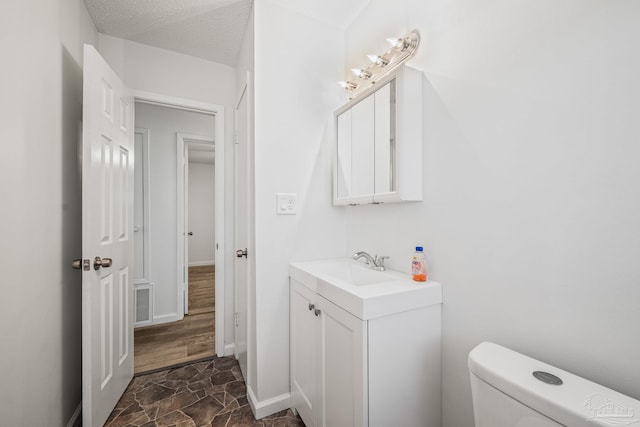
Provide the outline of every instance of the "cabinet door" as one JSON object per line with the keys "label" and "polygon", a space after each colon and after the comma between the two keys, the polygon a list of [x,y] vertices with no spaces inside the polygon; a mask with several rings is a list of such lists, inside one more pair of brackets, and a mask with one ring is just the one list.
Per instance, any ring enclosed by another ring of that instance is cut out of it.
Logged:
{"label": "cabinet door", "polygon": [[318,416],[319,425],[323,427],[362,427],[368,425],[367,378],[367,368],[366,351],[367,343],[366,322],[361,320],[318,295],[316,304],[320,310],[319,316],[320,330],[320,389],[322,405]]}
{"label": "cabinet door", "polygon": [[352,169],[351,165],[352,161],[352,127],[351,110],[347,110],[337,117],[337,145],[335,173],[336,185],[335,190],[338,198],[349,198],[352,194],[351,185]]}
{"label": "cabinet door", "polygon": [[291,401],[292,407],[296,408],[307,427],[315,427],[317,423],[318,380],[317,376],[318,340],[319,323],[315,314],[315,308],[314,301],[317,295],[301,284],[291,279],[290,335],[291,357],[290,365],[291,373]]}
{"label": "cabinet door", "polygon": [[422,86],[423,72],[403,66],[395,75],[387,77],[337,110],[335,114],[336,132],[336,141],[334,163],[334,205],[415,201],[422,201],[422,145],[423,141],[422,132],[424,118],[422,111]]}
{"label": "cabinet door", "polygon": [[375,103],[375,109],[374,168],[374,190],[375,194],[387,193],[395,191],[395,95],[395,79],[378,90],[374,93]]}
{"label": "cabinet door", "polygon": [[375,132],[374,127],[374,96],[371,95],[352,107],[351,112],[351,131],[352,135],[351,142],[352,147],[351,154],[351,196],[356,196],[370,195],[374,193],[374,136]]}

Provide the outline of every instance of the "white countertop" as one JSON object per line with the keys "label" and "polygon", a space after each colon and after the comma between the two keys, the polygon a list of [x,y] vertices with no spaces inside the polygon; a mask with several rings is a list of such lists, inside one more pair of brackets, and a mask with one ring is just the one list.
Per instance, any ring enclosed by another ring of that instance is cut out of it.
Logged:
{"label": "white countertop", "polygon": [[332,259],[302,262],[294,262],[290,264],[289,274],[291,278],[299,282],[314,292],[330,301],[363,320],[371,319],[436,304],[442,304],[442,294],[441,285],[434,281],[419,282],[413,281],[410,275],[390,270],[380,272],[369,269],[360,261],[354,261],[349,258]]}

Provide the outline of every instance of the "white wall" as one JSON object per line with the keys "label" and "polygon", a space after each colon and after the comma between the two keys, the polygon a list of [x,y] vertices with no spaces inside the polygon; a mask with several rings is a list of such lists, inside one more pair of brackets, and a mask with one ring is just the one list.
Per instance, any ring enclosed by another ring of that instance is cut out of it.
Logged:
{"label": "white wall", "polygon": [[[256,347],[248,362],[256,364],[256,383],[248,385],[260,403],[289,393],[289,298],[288,265],[291,260],[339,256],[345,253],[344,209],[331,207],[331,184],[329,146],[332,124],[332,112],[339,105],[340,88],[335,84],[341,77],[343,54],[343,33],[339,30],[290,11],[266,0],[254,3],[255,15],[255,208],[256,281],[251,291],[255,293]],[[276,195],[279,191],[298,194],[298,214],[294,216],[276,216]]]}
{"label": "white wall", "polygon": [[135,127],[149,129],[149,172],[150,176],[149,191],[150,196],[149,253],[149,279],[154,285],[154,322],[171,321],[181,319],[182,313],[177,312],[178,303],[177,298],[178,285],[177,280],[177,170],[176,165],[177,147],[177,133],[185,133],[206,136],[213,139],[215,125],[214,116],[198,113],[136,102],[135,116]]}
{"label": "white wall", "polygon": [[365,53],[385,49],[384,38],[418,28],[424,38],[413,65],[424,70],[424,201],[418,203],[347,208],[347,250],[364,250],[390,255],[389,266],[408,272],[408,259],[414,245],[423,243],[429,261],[430,277],[443,283],[443,414],[446,427],[471,427],[473,415],[466,361],[469,350],[482,341],[491,340],[640,399],[640,385],[638,325],[640,321],[640,273],[636,263],[640,253],[640,130],[638,123],[640,59],[640,3],[633,1],[493,1],[480,3],[468,0],[440,1],[408,0],[397,2],[372,0],[346,32],[347,51],[345,69],[366,63]]}
{"label": "white wall", "polygon": [[99,51],[130,88],[227,106],[233,104],[234,69],[228,66],[199,58],[142,44],[103,34],[99,34]]}
{"label": "white wall", "polygon": [[[225,153],[233,153],[233,120],[235,77],[234,68],[198,58],[145,45],[102,34],[99,34],[99,51],[129,87],[136,90],[160,94],[225,106]],[[233,316],[233,276],[234,256],[233,237],[233,158],[229,154],[225,160],[224,170],[225,204],[225,270],[225,344],[234,343]]]}
{"label": "white wall", "polygon": [[81,0],[38,0],[30,2],[5,2],[0,15],[0,50],[3,56],[0,72],[0,112],[5,153],[0,159],[0,196],[3,207],[0,211],[0,269],[3,286],[3,303],[0,312],[0,335],[3,341],[0,357],[0,410],[3,425],[21,426],[52,425],[65,426],[81,403],[81,273],[70,268],[71,260],[81,256],[81,188],[78,149],[81,133],[82,103],[82,42],[94,43],[98,35]]}
{"label": "white wall", "polygon": [[189,162],[188,177],[188,215],[189,231],[194,233],[189,238],[188,252],[189,260],[189,265],[206,265],[215,263],[215,230],[214,226],[215,210],[215,164]]}

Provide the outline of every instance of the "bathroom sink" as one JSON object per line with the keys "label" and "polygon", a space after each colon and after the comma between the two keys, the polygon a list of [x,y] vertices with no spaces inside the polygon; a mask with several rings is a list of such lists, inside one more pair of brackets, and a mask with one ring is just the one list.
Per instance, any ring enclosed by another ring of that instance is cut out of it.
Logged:
{"label": "bathroom sink", "polygon": [[379,271],[367,268],[362,262],[351,262],[340,260],[338,261],[318,264],[318,272],[337,280],[356,286],[369,285],[382,282],[392,281],[398,279],[385,271]]}
{"label": "bathroom sink", "polygon": [[361,261],[355,261],[349,258],[333,259],[290,263],[290,278],[304,285],[312,291],[334,303],[361,319],[366,320],[430,305],[442,303],[442,293],[440,284],[432,281],[422,282],[414,282],[410,275],[392,270],[380,271],[367,268]]}

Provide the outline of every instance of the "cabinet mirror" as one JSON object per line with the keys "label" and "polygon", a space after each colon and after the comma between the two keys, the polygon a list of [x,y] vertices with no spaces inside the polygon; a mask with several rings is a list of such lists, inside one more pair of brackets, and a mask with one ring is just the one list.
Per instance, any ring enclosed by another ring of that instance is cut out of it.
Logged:
{"label": "cabinet mirror", "polygon": [[334,179],[334,194],[333,201],[335,205],[352,205],[372,203],[415,201],[422,200],[422,107],[421,72],[405,66],[398,73],[379,82],[335,112]]}
{"label": "cabinet mirror", "polygon": [[365,97],[341,112],[337,113],[337,170],[336,195],[338,199],[367,202],[377,193],[387,193],[395,190],[394,168],[395,138],[395,78],[373,93]]}

